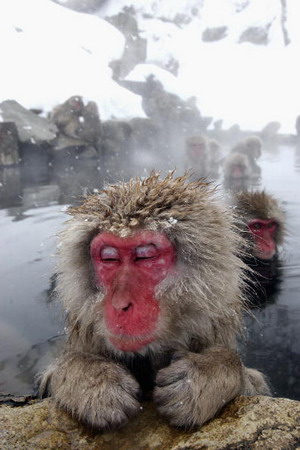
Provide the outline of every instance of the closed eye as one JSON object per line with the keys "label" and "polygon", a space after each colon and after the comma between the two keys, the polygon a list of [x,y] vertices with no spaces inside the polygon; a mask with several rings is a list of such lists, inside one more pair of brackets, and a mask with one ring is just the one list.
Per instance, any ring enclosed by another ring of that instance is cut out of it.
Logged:
{"label": "closed eye", "polygon": [[135,260],[147,260],[156,258],[156,256],[148,256],[150,257],[144,256],[146,257],[136,257]]}
{"label": "closed eye", "polygon": [[158,256],[158,252],[156,246],[153,244],[147,244],[145,245],[144,245],[136,247],[135,252],[135,260],[144,260],[153,259]]}
{"label": "closed eye", "polygon": [[120,259],[119,253],[117,249],[114,247],[113,247],[108,246],[101,249],[101,257],[102,261],[111,262],[119,261]]}

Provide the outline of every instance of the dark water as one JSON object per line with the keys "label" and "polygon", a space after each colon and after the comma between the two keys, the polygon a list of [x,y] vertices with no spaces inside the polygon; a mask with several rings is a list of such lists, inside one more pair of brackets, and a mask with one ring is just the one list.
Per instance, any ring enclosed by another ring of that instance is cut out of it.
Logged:
{"label": "dark water", "polygon": [[280,258],[282,265],[281,279],[275,287],[275,291],[260,308],[253,310],[254,317],[246,316],[246,324],[248,331],[246,343],[242,350],[246,365],[261,369],[269,378],[275,396],[281,396],[300,400],[300,188],[300,168],[299,159],[300,153],[299,148],[281,147],[276,154],[265,153],[260,164],[262,171],[262,179],[261,186],[271,192],[282,202],[286,214],[287,234],[284,244],[280,252]]}
{"label": "dark water", "polygon": [[[29,164],[21,170],[13,168],[0,171],[0,231],[1,241],[0,290],[1,294],[0,309],[0,391],[23,394],[32,393],[34,376],[55,357],[64,339],[63,313],[49,294],[55,263],[55,235],[66,218],[63,212],[67,204],[74,203],[75,196],[89,188],[102,186],[103,176],[94,161],[80,163],[74,160],[50,175]],[[280,250],[281,276],[269,298],[245,318],[247,330],[246,342],[240,347],[243,359],[247,365],[261,369],[268,376],[276,396],[282,396],[300,400],[300,189],[300,151],[293,147],[282,147],[265,152],[261,158],[262,178],[257,187],[266,189],[282,201],[286,212],[288,235],[283,246]]]}

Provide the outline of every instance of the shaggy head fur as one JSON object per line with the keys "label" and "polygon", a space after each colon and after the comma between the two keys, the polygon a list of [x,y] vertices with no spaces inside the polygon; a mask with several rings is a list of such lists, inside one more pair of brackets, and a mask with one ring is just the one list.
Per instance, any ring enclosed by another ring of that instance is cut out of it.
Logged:
{"label": "shaggy head fur", "polygon": [[146,349],[154,353],[161,351],[166,347],[173,349],[180,348],[191,348],[192,340],[200,348],[215,344],[222,344],[234,348],[236,335],[240,329],[240,319],[242,304],[242,278],[243,264],[238,256],[241,239],[235,229],[230,211],[218,202],[216,191],[208,184],[201,181],[187,183],[188,175],[176,178],[170,173],[165,179],[160,179],[159,174],[153,173],[146,179],[139,178],[118,184],[107,186],[102,192],[90,196],[79,206],[69,208],[68,213],[73,216],[60,236],[58,279],[58,292],[68,312],[69,325],[73,343],[76,337],[78,346],[89,351],[109,346],[105,339],[106,332],[102,311],[103,291],[95,286],[89,252],[90,242],[95,235],[104,231],[113,233],[121,237],[127,237],[142,229],[163,232],[175,246],[177,254],[176,276],[164,281],[158,288],[156,297],[160,303],[161,319],[158,325],[158,339]]}

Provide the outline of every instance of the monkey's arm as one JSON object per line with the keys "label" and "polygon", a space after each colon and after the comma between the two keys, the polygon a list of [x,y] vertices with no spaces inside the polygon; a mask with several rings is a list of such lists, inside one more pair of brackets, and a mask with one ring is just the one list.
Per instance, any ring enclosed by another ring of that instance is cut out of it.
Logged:
{"label": "monkey's arm", "polygon": [[127,421],[129,417],[138,412],[140,408],[137,398],[139,390],[139,385],[129,372],[121,365],[97,356],[74,352],[65,354],[43,374],[40,384],[40,393],[46,390],[53,396],[57,406],[67,411],[79,420],[85,422],[94,427],[100,428],[115,427],[121,425]]}
{"label": "monkey's arm", "polygon": [[166,416],[172,425],[187,427],[199,426],[215,416],[218,411],[227,403],[238,395],[243,394],[250,394],[269,393],[268,388],[260,372],[244,368],[237,353],[225,347],[216,346],[208,348],[201,353],[181,352],[176,352],[170,365],[158,372],[156,380],[156,387],[154,391],[154,398],[162,415]]}

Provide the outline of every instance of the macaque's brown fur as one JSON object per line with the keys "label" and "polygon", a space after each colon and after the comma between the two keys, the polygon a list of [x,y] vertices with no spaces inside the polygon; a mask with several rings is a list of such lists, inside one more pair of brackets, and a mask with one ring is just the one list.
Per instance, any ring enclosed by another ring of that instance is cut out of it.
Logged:
{"label": "macaque's brown fur", "polygon": [[[58,277],[58,293],[68,314],[68,340],[64,354],[43,374],[40,391],[48,388],[57,405],[91,426],[99,428],[115,427],[126,422],[129,417],[140,412],[140,402],[144,380],[152,376],[153,398],[159,410],[173,425],[188,427],[202,424],[216,415],[226,403],[240,394],[269,394],[269,389],[260,372],[245,368],[236,352],[236,338],[241,330],[243,264],[237,254],[241,245],[239,234],[235,231],[230,211],[219,203],[213,188],[202,182],[187,183],[187,176],[174,178],[172,173],[161,181],[157,173],[145,179],[133,179],[125,183],[107,186],[101,193],[88,197],[81,206],[69,208],[68,213],[72,215],[60,237]],[[176,248],[176,276],[170,276],[163,280],[156,291],[156,298],[161,308],[156,339],[138,352],[123,352],[114,348],[108,339],[103,314],[103,289],[95,284],[89,249],[92,238],[100,232],[107,231],[121,237],[128,237],[140,230],[150,230],[164,233]]]}

